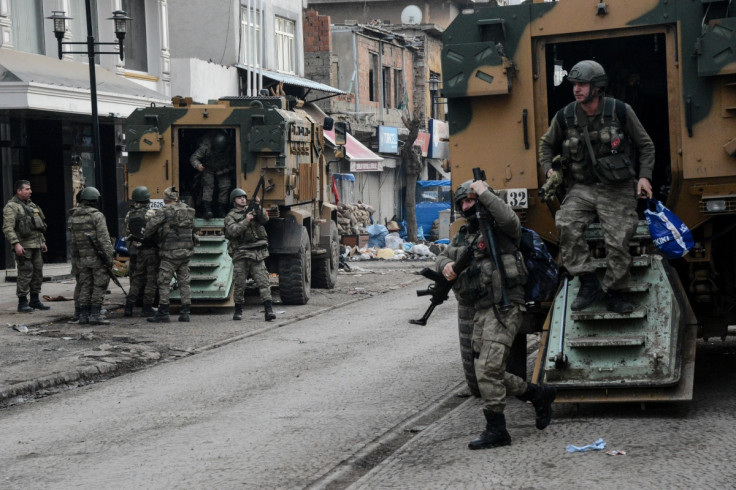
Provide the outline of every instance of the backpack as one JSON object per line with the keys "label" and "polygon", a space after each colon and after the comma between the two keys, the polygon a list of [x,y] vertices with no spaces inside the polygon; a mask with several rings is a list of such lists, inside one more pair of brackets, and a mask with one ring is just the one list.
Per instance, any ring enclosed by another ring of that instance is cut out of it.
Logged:
{"label": "backpack", "polygon": [[533,230],[522,227],[522,233],[520,245],[520,249],[528,271],[528,278],[525,285],[525,303],[538,303],[549,300],[557,290],[558,284],[559,267],[555,260],[549,252],[542,238]]}

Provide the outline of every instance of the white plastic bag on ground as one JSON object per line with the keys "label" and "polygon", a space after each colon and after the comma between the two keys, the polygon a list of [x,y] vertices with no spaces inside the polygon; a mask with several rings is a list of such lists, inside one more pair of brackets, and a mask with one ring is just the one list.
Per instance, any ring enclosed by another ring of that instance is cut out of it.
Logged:
{"label": "white plastic bag on ground", "polygon": [[398,233],[389,233],[385,238],[385,246],[394,250],[398,250],[398,249],[402,248],[403,240]]}
{"label": "white plastic bag on ground", "polygon": [[424,244],[416,244],[408,251],[411,253],[421,256],[426,256],[435,255],[430,252],[430,251],[428,246]]}

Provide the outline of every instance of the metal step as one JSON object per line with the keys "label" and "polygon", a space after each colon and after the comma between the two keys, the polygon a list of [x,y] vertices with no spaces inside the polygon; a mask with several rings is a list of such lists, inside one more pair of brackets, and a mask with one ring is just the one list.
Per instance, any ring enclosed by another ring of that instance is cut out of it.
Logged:
{"label": "metal step", "polygon": [[[641,255],[632,257],[632,267],[649,267],[651,263],[651,255]],[[594,258],[596,259],[591,259],[590,263],[594,265],[596,269],[607,268],[607,262],[606,258]]]}
{"label": "metal step", "polygon": [[575,348],[602,347],[612,347],[643,346],[645,342],[645,336],[617,336],[599,337],[584,337],[573,339],[567,339],[567,346]]}
{"label": "metal step", "polygon": [[[648,226],[645,220],[640,220],[637,224],[634,234],[632,237],[632,241],[645,240],[651,239]],[[585,231],[585,238],[589,241],[603,240],[603,235],[600,223],[591,223]]]}
{"label": "metal step", "polygon": [[644,307],[637,307],[632,313],[626,314],[621,314],[605,310],[591,310],[575,311],[570,313],[570,318],[574,321],[605,320],[615,320],[638,319],[646,318],[647,314],[647,309]]}
{"label": "metal step", "polygon": [[219,243],[227,240],[226,239],[223,235],[200,235],[199,238],[200,243],[207,242],[212,242]]}

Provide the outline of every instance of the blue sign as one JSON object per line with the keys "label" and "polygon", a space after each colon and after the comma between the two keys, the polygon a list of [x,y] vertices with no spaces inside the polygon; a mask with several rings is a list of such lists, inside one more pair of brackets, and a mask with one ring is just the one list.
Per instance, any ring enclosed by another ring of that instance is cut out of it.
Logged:
{"label": "blue sign", "polygon": [[378,128],[378,136],[379,144],[378,151],[382,153],[399,154],[398,137],[398,127],[383,126],[379,125]]}

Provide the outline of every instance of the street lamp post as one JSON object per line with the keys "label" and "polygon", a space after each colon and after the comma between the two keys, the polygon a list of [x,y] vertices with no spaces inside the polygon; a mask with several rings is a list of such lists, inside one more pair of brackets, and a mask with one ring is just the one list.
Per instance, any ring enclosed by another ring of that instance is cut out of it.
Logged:
{"label": "street lamp post", "polygon": [[429,79],[429,87],[431,99],[431,118],[436,120],[437,116],[437,110],[436,106],[437,94],[439,90],[440,84],[440,80],[438,76],[433,74]]}
{"label": "street lamp post", "polygon": [[[92,141],[94,154],[95,184],[98,190],[102,191],[101,156],[97,99],[95,63],[95,54],[119,54],[120,60],[124,60],[124,40],[128,21],[131,20],[123,10],[114,11],[109,19],[114,21],[117,42],[95,42],[93,34],[92,20],[90,0],[85,0],[87,32],[87,42],[64,42],[63,38],[66,31],[66,21],[73,19],[66,16],[64,11],[52,11],[52,15],[47,18],[53,20],[53,27],[58,46],[58,56],[61,60],[64,53],[62,45],[87,45],[86,51],[65,51],[69,54],[87,54],[89,66],[92,130]],[[117,45],[119,48],[118,52],[112,51],[96,51],[96,47],[102,45]]]}

